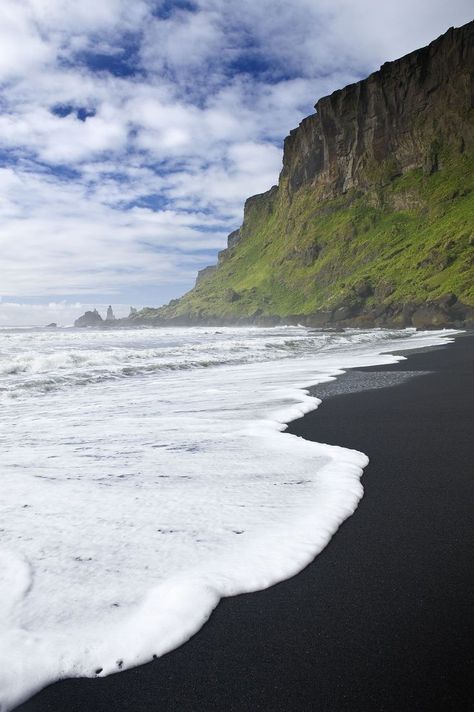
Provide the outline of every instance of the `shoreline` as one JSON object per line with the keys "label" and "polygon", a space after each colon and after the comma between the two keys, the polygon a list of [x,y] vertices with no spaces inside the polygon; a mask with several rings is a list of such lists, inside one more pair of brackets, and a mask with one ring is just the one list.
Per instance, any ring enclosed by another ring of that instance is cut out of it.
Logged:
{"label": "shoreline", "polygon": [[[301,573],[266,590],[222,600],[205,626],[186,644],[157,661],[104,679],[69,679],[52,685],[16,709],[21,712],[105,711],[236,710],[315,710],[344,711],[440,709],[467,709],[467,672],[461,670],[467,660],[469,608],[467,584],[470,568],[468,495],[472,493],[470,473],[469,386],[474,376],[468,359],[474,336],[462,334],[451,345],[407,353],[407,360],[391,365],[354,369],[332,382],[309,389],[324,401],[317,410],[290,424],[286,432],[366,452],[372,460],[362,476],[366,492],[355,515],[347,520],[321,554]],[[402,378],[407,373],[426,374],[419,378]],[[464,587],[456,584],[466,576]]]}

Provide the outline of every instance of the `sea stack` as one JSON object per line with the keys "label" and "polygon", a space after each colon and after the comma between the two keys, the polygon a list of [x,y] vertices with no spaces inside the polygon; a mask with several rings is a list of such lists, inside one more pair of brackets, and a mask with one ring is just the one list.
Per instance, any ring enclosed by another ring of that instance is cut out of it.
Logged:
{"label": "sea stack", "polygon": [[92,311],[86,311],[82,316],[75,320],[74,325],[75,327],[80,328],[93,327],[101,325],[103,323],[103,319],[96,309]]}
{"label": "sea stack", "polygon": [[115,320],[115,316],[111,305],[109,305],[107,311],[106,317],[106,321],[113,321]]}

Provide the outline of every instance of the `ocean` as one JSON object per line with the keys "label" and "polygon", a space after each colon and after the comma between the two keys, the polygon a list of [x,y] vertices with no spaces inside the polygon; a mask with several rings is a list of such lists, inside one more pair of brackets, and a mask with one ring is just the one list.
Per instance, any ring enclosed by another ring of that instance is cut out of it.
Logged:
{"label": "ocean", "polygon": [[373,330],[318,331],[299,327],[251,328],[206,328],[202,327],[119,330],[33,329],[0,329],[0,706],[4,712],[50,682],[63,677],[105,675],[142,663],[179,646],[204,624],[221,597],[262,589],[297,573],[322,550],[343,520],[353,513],[363,492],[360,479],[368,454],[333,445],[315,443],[284,433],[287,423],[319,405],[307,387],[334,379],[347,368],[392,363],[403,358],[391,352],[443,344],[454,332],[429,332]]}

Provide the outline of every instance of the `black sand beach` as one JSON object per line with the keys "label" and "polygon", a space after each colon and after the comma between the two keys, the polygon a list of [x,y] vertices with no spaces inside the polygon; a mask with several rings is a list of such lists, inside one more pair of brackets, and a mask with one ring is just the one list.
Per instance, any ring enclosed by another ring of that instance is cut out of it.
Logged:
{"label": "black sand beach", "polygon": [[[474,372],[473,361],[474,335],[461,335],[454,344],[413,354],[398,365],[352,371],[332,385],[315,388],[315,393],[326,398],[318,410],[291,424],[289,431],[313,440],[359,449],[368,454],[371,461],[363,476],[365,494],[355,515],[348,519],[316,561],[297,576],[265,591],[223,600],[202,630],[185,645],[153,663],[103,679],[65,681],[52,685],[18,708],[22,712],[280,712],[398,712],[465,711],[473,702],[468,678],[473,672],[472,580],[474,568],[473,533],[474,470],[472,461]],[[405,381],[404,372],[431,372]]]}

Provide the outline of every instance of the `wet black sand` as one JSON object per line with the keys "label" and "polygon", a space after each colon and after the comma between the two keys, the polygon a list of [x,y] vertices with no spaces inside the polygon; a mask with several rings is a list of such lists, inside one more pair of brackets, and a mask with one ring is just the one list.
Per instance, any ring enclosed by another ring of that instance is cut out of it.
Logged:
{"label": "wet black sand", "polygon": [[[413,354],[400,364],[352,371],[334,383],[315,388],[315,393],[326,399],[317,411],[290,425],[290,432],[315,440],[360,449],[372,459],[364,474],[365,495],[355,515],[347,520],[317,560],[296,577],[262,592],[223,600],[201,631],[187,644],[151,664],[102,679],[63,681],[51,686],[17,709],[22,712],[318,712],[430,712],[438,710],[462,712],[471,708],[474,696],[468,680],[473,677],[473,530],[474,476],[473,457],[474,335],[464,335],[448,346]],[[407,371],[426,374],[406,379]]]}

